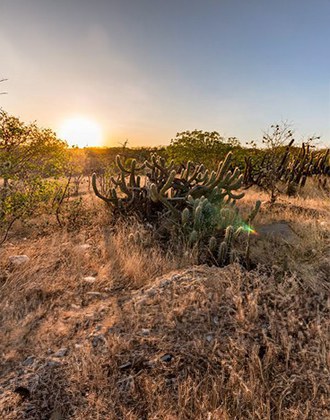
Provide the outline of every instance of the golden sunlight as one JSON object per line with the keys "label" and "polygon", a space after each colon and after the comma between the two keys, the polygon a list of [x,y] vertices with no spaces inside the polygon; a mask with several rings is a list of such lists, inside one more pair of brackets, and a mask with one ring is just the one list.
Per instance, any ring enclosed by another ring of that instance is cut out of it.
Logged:
{"label": "golden sunlight", "polygon": [[79,148],[88,147],[102,146],[103,139],[101,126],[96,122],[86,117],[78,116],[65,120],[60,127],[58,131],[58,137],[63,140],[66,140],[70,146],[78,146]]}

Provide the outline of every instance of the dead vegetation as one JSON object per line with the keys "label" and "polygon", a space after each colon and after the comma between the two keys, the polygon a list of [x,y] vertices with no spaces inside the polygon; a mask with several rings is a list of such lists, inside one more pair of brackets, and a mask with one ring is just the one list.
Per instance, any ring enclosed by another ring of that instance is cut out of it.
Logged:
{"label": "dead vegetation", "polygon": [[[234,264],[224,268],[191,266],[192,256],[165,252],[152,243],[135,244],[127,240],[130,232],[122,227],[114,233],[104,222],[106,217],[98,207],[93,214],[93,222],[74,232],[48,231],[47,235],[29,234],[24,241],[17,230],[13,232],[7,244],[0,248],[0,352],[0,418],[9,419],[186,419],[319,419],[329,418],[329,301],[329,245],[328,202],[326,197],[283,199],[280,211],[269,210],[265,204],[256,220],[256,228],[280,222],[286,223],[293,232],[291,236],[277,235],[276,230],[251,237],[251,254],[254,270],[247,271]],[[9,255],[24,255],[29,256],[29,262],[16,266],[9,262]],[[249,193],[241,205],[247,209],[260,193]],[[311,213],[309,209],[317,209],[319,213]]]}

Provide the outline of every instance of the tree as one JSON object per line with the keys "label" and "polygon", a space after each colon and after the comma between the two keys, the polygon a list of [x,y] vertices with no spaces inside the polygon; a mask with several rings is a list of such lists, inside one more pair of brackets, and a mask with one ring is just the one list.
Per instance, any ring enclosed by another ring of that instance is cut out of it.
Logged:
{"label": "tree", "polygon": [[216,131],[210,132],[199,130],[192,131],[185,131],[177,134],[175,138],[171,140],[171,144],[168,148],[168,152],[171,158],[180,163],[189,161],[193,161],[197,163],[204,163],[206,166],[211,167],[215,166],[219,161],[223,159],[230,150],[240,147],[239,141],[234,137],[228,138],[227,140]]}
{"label": "tree", "polygon": [[17,118],[9,115],[0,109],[0,177],[3,181],[0,187],[0,228],[8,229],[15,220],[23,218],[33,213],[41,203],[49,200],[55,187],[53,178],[61,174],[65,166],[67,144],[59,139],[50,129],[39,129],[35,123],[26,125]]}
{"label": "tree", "polygon": [[290,155],[289,156],[290,148],[294,141],[293,136],[293,132],[288,124],[284,122],[281,124],[271,125],[269,130],[265,131],[261,142],[266,146],[255,156],[247,156],[244,177],[244,182],[246,186],[257,185],[265,191],[269,195],[271,205],[275,202],[279,193],[280,193],[279,185],[285,173]]}
{"label": "tree", "polygon": [[10,116],[4,111],[0,109],[0,178],[3,178],[4,187],[8,187],[10,180],[26,179],[32,176],[51,177],[56,176],[62,171],[66,154],[66,143],[58,139],[53,131],[49,129],[39,129],[35,123],[27,125],[14,116]]}

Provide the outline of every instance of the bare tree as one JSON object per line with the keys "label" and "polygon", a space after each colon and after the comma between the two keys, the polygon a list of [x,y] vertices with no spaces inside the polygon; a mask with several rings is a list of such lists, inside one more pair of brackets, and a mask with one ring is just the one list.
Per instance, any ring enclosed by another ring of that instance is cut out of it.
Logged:
{"label": "bare tree", "polygon": [[281,124],[271,125],[270,129],[264,133],[262,143],[266,146],[261,151],[260,155],[257,157],[257,161],[253,162],[251,157],[247,157],[246,160],[244,179],[245,184],[249,186],[253,185],[257,185],[265,191],[269,195],[271,205],[275,202],[279,193],[280,193],[279,185],[285,172],[289,158],[290,149],[294,141],[293,136],[293,132],[287,122],[282,122]]}

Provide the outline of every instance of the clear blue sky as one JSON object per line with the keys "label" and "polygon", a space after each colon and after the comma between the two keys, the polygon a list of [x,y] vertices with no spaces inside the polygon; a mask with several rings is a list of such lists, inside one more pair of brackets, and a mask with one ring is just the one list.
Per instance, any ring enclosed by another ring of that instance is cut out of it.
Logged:
{"label": "clear blue sky", "polygon": [[102,126],[109,145],[114,145],[128,138],[131,145],[153,145],[166,144],[179,131],[197,129],[217,131],[226,136],[236,136],[242,141],[260,139],[264,129],[274,122],[285,120],[292,122],[297,134],[297,140],[312,134],[321,134],[323,144],[330,143],[330,0],[325,0],[127,0],[0,0],[0,77],[7,77],[9,82],[0,85],[9,94],[0,96],[0,107],[28,121],[36,119],[41,125],[57,129],[62,121],[73,115],[82,115],[94,119]]}

